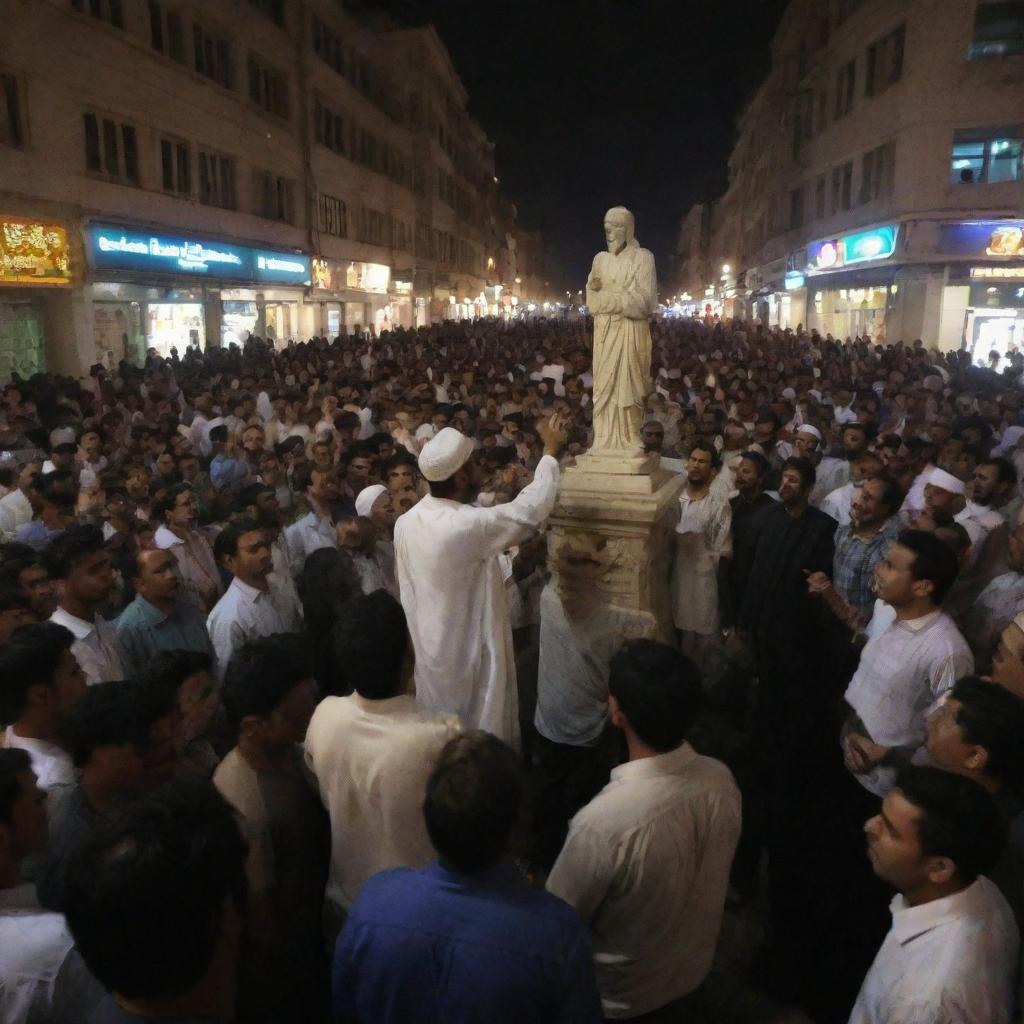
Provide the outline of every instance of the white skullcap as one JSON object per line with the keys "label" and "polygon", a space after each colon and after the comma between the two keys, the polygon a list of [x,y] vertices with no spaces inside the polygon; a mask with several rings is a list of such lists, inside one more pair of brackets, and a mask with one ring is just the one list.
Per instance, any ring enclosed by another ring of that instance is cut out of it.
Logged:
{"label": "white skullcap", "polygon": [[964,495],[966,491],[965,484],[953,475],[941,469],[936,467],[930,473],[925,482],[948,492],[960,495]]}
{"label": "white skullcap", "polygon": [[814,426],[810,424],[803,424],[797,429],[796,433],[801,433],[810,435],[816,438],[819,443],[823,440],[821,432]]}
{"label": "white skullcap", "polygon": [[363,517],[369,516],[373,506],[379,496],[386,492],[387,488],[379,483],[363,488],[355,499],[355,507],[357,515]]}
{"label": "white skullcap", "polygon": [[790,387],[782,389],[782,397],[790,401],[795,400],[796,396],[796,390]]}
{"label": "white skullcap", "polygon": [[418,463],[421,474],[428,482],[437,482],[449,479],[467,462],[473,451],[473,443],[468,437],[452,427],[445,427],[426,443],[420,453]]}

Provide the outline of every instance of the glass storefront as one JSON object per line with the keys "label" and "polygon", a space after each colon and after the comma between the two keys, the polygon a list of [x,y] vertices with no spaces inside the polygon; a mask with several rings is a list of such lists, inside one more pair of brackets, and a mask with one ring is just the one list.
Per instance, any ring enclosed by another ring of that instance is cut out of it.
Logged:
{"label": "glass storefront", "polygon": [[169,357],[173,347],[182,358],[190,346],[205,349],[206,345],[204,308],[201,302],[185,302],[159,303],[146,304],[146,330],[147,348],[155,349],[159,356]]}

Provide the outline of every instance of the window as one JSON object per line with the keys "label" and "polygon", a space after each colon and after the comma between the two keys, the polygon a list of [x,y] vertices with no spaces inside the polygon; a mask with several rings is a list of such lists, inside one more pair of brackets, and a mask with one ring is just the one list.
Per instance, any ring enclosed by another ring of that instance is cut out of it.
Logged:
{"label": "window", "polygon": [[71,0],[71,6],[76,10],[82,13],[88,13],[95,18],[106,22],[119,29],[124,29],[123,10],[122,0]]}
{"label": "window", "polygon": [[269,18],[280,27],[284,27],[284,0],[249,0],[250,5],[258,10]]}
{"label": "window", "polygon": [[188,144],[177,140],[161,139],[160,144],[162,186],[164,190],[186,198],[191,197],[191,158]]}
{"label": "window", "polygon": [[861,185],[858,200],[860,206],[878,199],[890,196],[893,188],[895,155],[895,143],[890,141],[864,154],[862,161]]}
{"label": "window", "polygon": [[832,198],[831,203],[831,212],[834,216],[838,212],[852,209],[852,192],[853,162],[850,161],[833,169],[831,183]]}
{"label": "window", "polygon": [[318,57],[339,74],[345,74],[344,50],[340,36],[315,15],[313,15],[312,34],[314,51]]}
{"label": "window", "polygon": [[315,141],[336,153],[344,155],[346,151],[344,133],[344,121],[341,115],[328,108],[317,98],[314,102],[314,135]]}
{"label": "window", "polygon": [[815,215],[816,219],[821,219],[825,217],[826,213],[826,176],[823,174],[817,177],[815,191]]}
{"label": "window", "polygon": [[90,172],[104,175],[113,180],[136,185],[140,184],[136,136],[135,128],[86,112],[84,119],[86,166]]}
{"label": "window", "polygon": [[789,224],[788,229],[792,231],[801,228],[803,224],[804,214],[804,190],[802,186],[791,191],[789,198]]}
{"label": "window", "polygon": [[888,87],[899,81],[902,76],[905,36],[905,25],[901,25],[894,31],[870,47],[867,52],[867,67],[865,87],[865,95],[872,96],[884,92]]}
{"label": "window", "polygon": [[348,234],[347,209],[344,201],[336,197],[321,193],[318,197],[317,211],[318,215],[318,230],[340,238],[346,238]]}
{"label": "window", "polygon": [[198,23],[193,23],[194,65],[196,71],[228,89],[233,88],[233,70],[230,44],[225,38],[211,33]]}
{"label": "window", "polygon": [[237,208],[235,164],[234,158],[201,151],[198,155],[199,177],[199,201],[203,204],[231,209]]}
{"label": "window", "polygon": [[295,182],[267,171],[253,170],[254,199],[254,212],[259,216],[272,220],[288,223],[294,223],[295,219],[294,199],[295,189]]}
{"label": "window", "polygon": [[283,74],[261,63],[257,58],[250,57],[248,62],[249,94],[250,100],[264,110],[279,117],[287,119],[289,112],[288,84]]}
{"label": "window", "polygon": [[980,2],[976,13],[973,36],[968,48],[968,59],[980,59],[1024,53],[1024,2]]}
{"label": "window", "polygon": [[182,63],[186,60],[182,19],[179,13],[172,11],[165,11],[159,0],[149,0],[149,12],[151,43],[152,48]]}
{"label": "window", "polygon": [[837,119],[848,114],[852,110],[856,83],[856,63],[854,59],[840,69],[837,74],[836,85],[836,92],[834,116]]}
{"label": "window", "polygon": [[951,183],[958,184],[996,183],[1022,180],[1022,158],[1024,130],[1017,128],[1004,129],[959,131],[955,134],[951,157]]}
{"label": "window", "polygon": [[5,73],[0,73],[0,144],[6,145],[17,148],[23,147],[25,143],[24,131],[22,123],[18,84],[18,80],[13,74]]}

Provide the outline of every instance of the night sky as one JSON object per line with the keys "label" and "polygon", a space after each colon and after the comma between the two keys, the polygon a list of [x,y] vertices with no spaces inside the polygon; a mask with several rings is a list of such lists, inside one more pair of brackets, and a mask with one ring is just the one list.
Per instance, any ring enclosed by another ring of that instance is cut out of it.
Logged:
{"label": "night sky", "polygon": [[564,287],[582,288],[594,253],[603,246],[602,214],[610,205],[626,205],[636,214],[639,242],[653,251],[663,280],[681,216],[694,203],[724,191],[736,115],[768,70],[771,40],[786,0],[488,0],[379,0],[379,4],[407,23],[434,22],[470,95],[470,110],[496,144],[496,161],[503,191],[516,202],[521,224],[542,230],[555,265],[564,267]]}

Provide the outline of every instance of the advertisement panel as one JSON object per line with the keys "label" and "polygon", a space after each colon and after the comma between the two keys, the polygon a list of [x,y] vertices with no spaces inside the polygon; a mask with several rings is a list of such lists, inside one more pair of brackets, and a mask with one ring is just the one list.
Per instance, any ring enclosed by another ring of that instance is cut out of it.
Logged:
{"label": "advertisement panel", "polygon": [[892,224],[813,243],[807,247],[807,268],[811,271],[824,272],[862,263],[890,258],[895,253],[899,230],[899,224]]}
{"label": "advertisement panel", "polygon": [[66,230],[61,226],[18,219],[0,219],[0,284],[15,285],[68,286],[71,282],[70,260]]}
{"label": "advertisement panel", "polygon": [[945,223],[939,226],[939,236],[938,251],[944,255],[1024,259],[1024,221],[980,221],[974,222]]}

